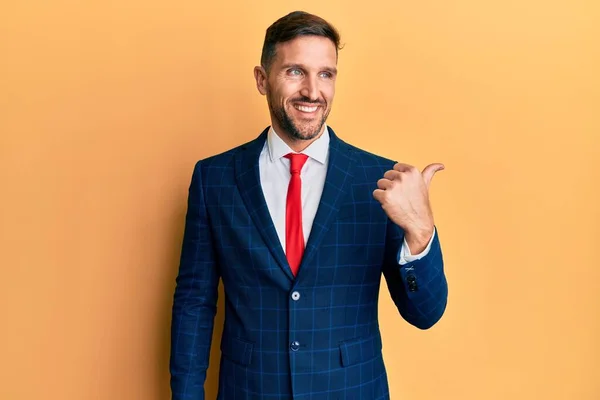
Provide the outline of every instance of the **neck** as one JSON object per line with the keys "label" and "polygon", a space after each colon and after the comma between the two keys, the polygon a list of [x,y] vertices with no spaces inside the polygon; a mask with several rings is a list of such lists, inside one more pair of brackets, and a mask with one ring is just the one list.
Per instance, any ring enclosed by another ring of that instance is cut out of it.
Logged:
{"label": "neck", "polygon": [[325,130],[325,123],[321,128],[320,132],[313,138],[305,140],[292,137],[289,133],[282,131],[278,125],[273,124],[274,131],[293,151],[297,152],[301,152],[309,146],[315,141],[321,137]]}

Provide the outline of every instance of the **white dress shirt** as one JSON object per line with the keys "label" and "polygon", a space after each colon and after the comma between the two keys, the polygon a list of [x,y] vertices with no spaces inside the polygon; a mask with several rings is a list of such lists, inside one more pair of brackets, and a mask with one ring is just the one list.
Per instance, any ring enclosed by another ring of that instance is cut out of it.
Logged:
{"label": "white dress shirt", "polygon": [[[259,157],[259,165],[261,185],[268,208],[284,251],[286,247],[285,223],[286,219],[286,200],[289,182],[291,178],[290,167],[290,160],[283,156],[289,153],[295,153],[274,131],[272,127],[268,131],[267,139]],[[302,187],[301,191],[303,232],[305,245],[308,239],[321,197],[326,177],[329,154],[329,146],[330,138],[327,126],[326,125],[323,134],[300,153],[306,154],[308,158],[301,171]],[[411,255],[409,248],[405,240],[399,252],[398,261],[400,266],[428,255],[435,231],[425,250],[417,255]]]}

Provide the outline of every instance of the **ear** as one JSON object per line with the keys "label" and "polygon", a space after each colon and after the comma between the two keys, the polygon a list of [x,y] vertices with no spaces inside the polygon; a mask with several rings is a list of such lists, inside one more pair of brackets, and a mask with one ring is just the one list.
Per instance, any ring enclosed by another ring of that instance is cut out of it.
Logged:
{"label": "ear", "polygon": [[254,76],[255,78],[258,91],[263,95],[266,95],[267,91],[266,89],[267,87],[267,74],[263,67],[261,66],[256,66],[254,69]]}

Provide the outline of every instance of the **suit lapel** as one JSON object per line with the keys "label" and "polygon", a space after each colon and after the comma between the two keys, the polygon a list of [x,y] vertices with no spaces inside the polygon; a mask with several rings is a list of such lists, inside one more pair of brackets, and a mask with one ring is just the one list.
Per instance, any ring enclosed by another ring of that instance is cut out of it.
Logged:
{"label": "suit lapel", "polygon": [[259,157],[265,142],[269,128],[266,128],[258,138],[248,143],[242,147],[241,151],[236,154],[235,169],[236,181],[247,210],[250,215],[260,234],[275,259],[283,271],[290,280],[295,279],[288,263],[265,200],[260,181]]}
{"label": "suit lapel", "polygon": [[323,191],[317,211],[306,246],[302,261],[299,270],[300,275],[304,267],[310,263],[321,243],[325,234],[330,228],[336,218],[341,205],[344,199],[350,191],[350,183],[352,183],[354,159],[350,147],[338,138],[332,129],[328,126],[330,137],[329,158],[326,178]]}

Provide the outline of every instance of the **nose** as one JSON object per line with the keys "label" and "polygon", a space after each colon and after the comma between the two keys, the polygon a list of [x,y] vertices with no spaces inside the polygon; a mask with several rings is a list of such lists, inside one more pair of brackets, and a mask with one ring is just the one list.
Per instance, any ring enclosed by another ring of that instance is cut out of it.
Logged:
{"label": "nose", "polygon": [[319,98],[319,91],[318,84],[316,78],[311,76],[308,76],[304,79],[302,88],[300,92],[301,95],[313,101],[317,101]]}

